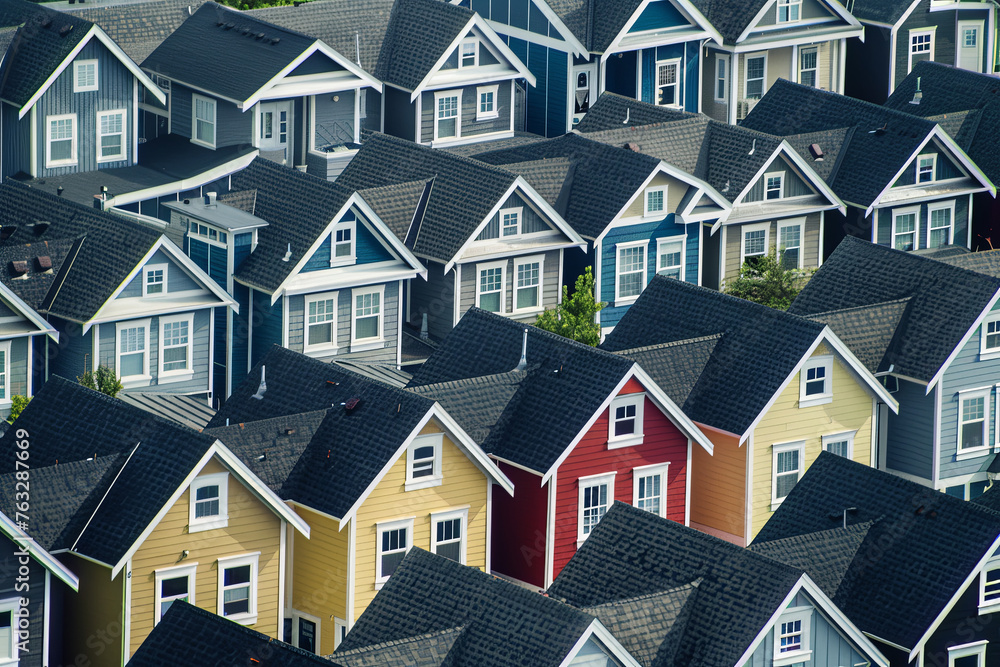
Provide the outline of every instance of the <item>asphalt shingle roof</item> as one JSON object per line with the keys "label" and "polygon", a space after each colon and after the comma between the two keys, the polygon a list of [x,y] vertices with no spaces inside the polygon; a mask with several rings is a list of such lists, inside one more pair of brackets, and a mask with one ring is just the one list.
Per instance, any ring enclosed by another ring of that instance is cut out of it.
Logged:
{"label": "asphalt shingle roof", "polygon": [[337,662],[345,667],[449,667],[457,663],[457,657],[461,655],[461,641],[464,635],[464,627],[458,627],[431,632],[423,635],[384,642],[370,646],[335,653]]}
{"label": "asphalt shingle roof", "polygon": [[646,103],[639,102],[635,99],[609,92],[603,92],[575,127],[577,131],[585,133],[629,127],[636,127],[644,125],[669,122],[689,118],[696,118],[700,115]]}
{"label": "asphalt shingle roof", "polygon": [[122,48],[136,63],[140,63],[207,0],[144,0],[143,2],[94,6],[83,5],[71,10],[70,13],[98,24],[112,40]]}
{"label": "asphalt shingle roof", "polygon": [[437,0],[396,0],[392,10],[379,55],[375,75],[380,80],[412,91],[420,84],[452,43],[465,34],[465,29],[475,15],[471,10]]}
{"label": "asphalt shingle roof", "polygon": [[901,19],[906,10],[919,0],[855,0],[849,4],[852,14],[861,22],[869,21],[893,25]]}
{"label": "asphalt shingle roof", "polygon": [[[890,346],[880,366],[885,371],[891,363],[896,374],[924,381],[932,379],[1000,288],[1000,279],[913,254],[875,245],[853,237],[846,237],[812,277],[789,308],[788,312],[825,321],[831,311],[840,311],[909,299]],[[873,330],[869,333],[845,334],[849,337],[875,336],[884,341],[888,335],[884,332],[885,320],[867,319]],[[829,315],[832,323],[847,323],[852,327],[865,325],[865,320],[845,316]],[[888,306],[881,316],[898,316],[898,310]]]}
{"label": "asphalt shingle roof", "polygon": [[[780,540],[785,543],[762,547],[772,556],[795,562],[808,562],[807,548],[819,562],[820,579],[828,580],[830,563],[825,559],[852,558],[832,600],[862,631],[911,649],[957,591],[1000,535],[1000,516],[982,506],[943,494],[918,484],[823,451],[754,539],[755,546]],[[834,538],[831,532],[841,523],[846,508],[856,508],[846,514],[849,526],[873,522],[851,558],[856,537]],[[840,554],[835,556],[827,553],[834,546]]]}
{"label": "asphalt shingle roof", "polygon": [[807,318],[828,325],[860,361],[873,373],[887,370],[889,365],[887,357],[900,324],[907,311],[911,298],[904,298],[893,301],[811,315]]}
{"label": "asphalt shingle roof", "polygon": [[726,44],[733,45],[743,32],[752,22],[767,0],[692,0],[692,2],[724,38]]}

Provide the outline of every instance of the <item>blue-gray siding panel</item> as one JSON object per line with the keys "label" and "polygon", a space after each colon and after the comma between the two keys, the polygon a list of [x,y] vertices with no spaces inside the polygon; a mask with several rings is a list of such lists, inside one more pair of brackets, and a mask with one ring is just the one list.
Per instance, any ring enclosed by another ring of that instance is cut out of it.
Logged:
{"label": "blue-gray siding panel", "polygon": [[282,344],[282,316],[283,305],[281,297],[271,306],[271,295],[253,289],[253,312],[252,355],[251,365],[258,363],[272,346]]}
{"label": "blue-gray siding panel", "polygon": [[250,301],[249,288],[239,283],[234,283],[233,296],[239,305],[239,313],[234,315],[234,320],[231,340],[227,342],[231,350],[230,387],[235,388],[243,381],[249,369],[248,362]]}
{"label": "blue-gray siding panel", "polygon": [[93,362],[92,329],[81,335],[82,328],[79,324],[51,317],[50,322],[60,333],[60,340],[58,344],[49,343],[49,376],[59,376],[74,381],[87,370],[93,370],[94,366]]}
{"label": "blue-gray siding panel", "polygon": [[30,143],[31,121],[30,115],[19,121],[18,116],[18,109],[10,104],[0,103],[0,124],[3,130],[0,140],[0,181],[20,172],[28,173],[30,169]]}
{"label": "blue-gray siding panel", "polygon": [[337,94],[338,101],[334,102],[331,95],[315,95],[315,136],[313,141],[315,148],[320,148],[354,142],[355,133],[354,122],[354,91],[344,91]]}
{"label": "blue-gray siding panel", "polygon": [[28,351],[29,337],[11,339],[11,345],[10,358],[7,362],[8,368],[7,386],[4,398],[9,400],[12,395],[27,395],[28,358]]}
{"label": "blue-gray siding panel", "polygon": [[[489,133],[509,131],[513,111],[511,97],[511,83],[507,81],[499,81],[495,103],[498,115],[495,119],[477,120],[478,93],[477,86],[466,86],[461,88],[460,107],[461,105],[460,133],[463,138]],[[421,94],[421,143],[430,143],[434,140],[435,92],[426,92]]]}
{"label": "blue-gray siding panel", "polygon": [[928,246],[929,206],[953,202],[955,206],[953,228],[953,236],[948,242],[968,248],[968,234],[970,218],[969,196],[960,196],[952,199],[944,199],[916,204],[901,203],[892,209],[878,209],[878,226],[876,235],[877,243],[881,245],[893,245],[892,232],[893,210],[919,206],[920,212],[918,217],[917,232],[917,243],[920,250]]}
{"label": "blue-gray siding panel", "polygon": [[[242,112],[231,102],[216,99],[216,147],[221,147],[252,143],[253,111]],[[192,138],[193,94],[199,94],[180,84],[174,83],[172,88],[170,133]]]}
{"label": "blue-gray siding panel", "polygon": [[889,412],[887,425],[886,466],[890,469],[917,476],[929,480],[932,474],[932,463],[934,400],[933,394],[927,395],[925,386],[899,379],[899,389],[894,395],[900,406],[898,416]]}
{"label": "blue-gray siding panel", "polygon": [[[813,607],[809,617],[809,627],[808,644],[812,654],[808,663],[812,667],[837,667],[843,665],[854,665],[865,664],[869,661],[862,655],[852,643],[845,639],[840,630],[817,608],[815,603],[809,595],[800,592],[789,605],[789,608]],[[749,663],[753,667],[768,667],[774,663],[774,636],[776,631],[780,631],[780,618],[772,631],[768,633],[754,652]]]}
{"label": "blue-gray siding panel", "polygon": [[[514,193],[502,204],[501,209],[514,208],[522,208],[522,233],[530,233],[548,231],[554,228],[538,215],[535,211],[524,199],[521,195]],[[500,239],[500,215],[498,211],[475,240]]]}
{"label": "blue-gray siding panel", "polygon": [[[399,297],[398,282],[385,283],[384,298],[382,305],[384,346],[378,349],[352,352],[351,344],[352,288],[323,292],[324,295],[336,295],[337,301],[336,351],[325,354],[321,352],[309,352],[310,356],[323,359],[342,358],[395,363],[398,340],[398,319]],[[304,352],[305,324],[305,303],[306,295],[289,296],[287,341],[289,350]]]}
{"label": "blue-gray siding panel", "polygon": [[[145,265],[167,264],[167,293],[202,289],[200,283],[196,281],[190,273],[162,250],[158,250],[148,261]],[[142,270],[136,275],[121,292],[117,298],[125,298],[142,297]]]}

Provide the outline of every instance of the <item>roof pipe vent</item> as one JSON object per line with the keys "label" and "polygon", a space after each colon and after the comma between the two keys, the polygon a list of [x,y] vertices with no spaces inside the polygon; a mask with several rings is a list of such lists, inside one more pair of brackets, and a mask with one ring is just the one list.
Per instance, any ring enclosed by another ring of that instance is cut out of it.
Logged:
{"label": "roof pipe vent", "polygon": [[824,154],[819,144],[815,143],[810,145],[809,150],[812,157],[814,161],[818,162],[824,160]]}
{"label": "roof pipe vent", "polygon": [[265,372],[266,366],[262,366],[261,371],[261,377],[258,389],[257,391],[251,398],[258,400],[262,400],[263,396],[267,389],[266,385],[265,376]]}
{"label": "roof pipe vent", "polygon": [[283,262],[288,262],[292,256],[292,252],[291,247],[289,242],[287,250],[283,258],[282,259]]}
{"label": "roof pipe vent", "polygon": [[917,77],[917,85],[915,93],[913,99],[909,103],[913,105],[919,105],[922,99],[921,84],[921,77]]}
{"label": "roof pipe vent", "polygon": [[526,349],[528,336],[528,330],[526,327],[523,331],[522,354],[519,362],[515,369],[517,371],[525,371],[527,367],[526,353]]}

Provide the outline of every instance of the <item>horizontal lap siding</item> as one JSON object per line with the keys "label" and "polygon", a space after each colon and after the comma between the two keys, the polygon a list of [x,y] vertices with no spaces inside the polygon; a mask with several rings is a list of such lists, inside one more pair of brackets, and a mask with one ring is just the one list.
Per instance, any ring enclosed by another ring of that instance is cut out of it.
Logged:
{"label": "horizontal lap siding", "polygon": [[899,403],[899,415],[889,412],[887,427],[886,465],[888,469],[918,476],[930,480],[932,475],[934,419],[934,394],[927,395],[923,385],[900,379],[894,397]]}
{"label": "horizontal lap siding", "polygon": [[543,588],[546,544],[546,519],[548,500],[548,486],[541,486],[541,476],[501,462],[498,467],[510,479],[514,486],[513,498],[499,486],[492,486],[492,517],[491,566],[494,571]]}
{"label": "horizontal lap siding", "polygon": [[[27,637],[26,650],[19,653],[18,667],[31,667],[42,666],[43,646],[53,640],[45,636],[45,625],[44,621],[46,596],[45,589],[45,580],[46,568],[33,558],[28,558],[26,563],[18,553],[24,553],[16,543],[5,535],[0,540],[0,600],[5,601],[21,598],[27,598]],[[56,577],[52,577],[53,584],[57,581]],[[24,588],[25,583],[29,588]]]}
{"label": "horizontal lap siding", "polygon": [[[398,341],[399,291],[399,282],[386,283],[382,305],[384,346],[378,349],[351,352],[351,336],[353,295],[351,289],[334,290],[322,294],[335,294],[337,298],[337,340],[338,348],[335,353],[325,354],[321,351],[312,351],[308,353],[311,357],[325,359],[344,358],[373,361],[395,361]],[[297,352],[304,352],[305,328],[305,295],[292,295],[284,298],[289,298],[287,348]]]}
{"label": "horizontal lap siding", "polygon": [[292,549],[292,580],[290,607],[298,611],[320,618],[320,644],[318,653],[328,655],[334,651],[334,618],[347,619],[347,582],[348,570],[349,526],[340,531],[338,522],[305,508],[297,506],[293,508],[310,526],[310,535],[308,539],[298,534],[291,535]]}
{"label": "horizontal lap siding", "polygon": [[353,142],[354,138],[354,91],[342,91],[337,94],[338,99],[335,103],[331,95],[316,95],[314,108],[315,114],[315,134],[312,145],[319,147],[323,147]]}
{"label": "horizontal lap siding", "polygon": [[[803,257],[802,261],[803,269],[816,269],[819,265],[819,251],[821,232],[822,213],[811,213],[805,217],[801,240]],[[722,278],[727,281],[736,279],[739,275],[741,267],[741,255],[744,227],[760,223],[748,223],[744,225],[734,225],[726,227],[725,262],[725,274]],[[778,248],[778,239],[777,235],[778,223],[793,219],[798,216],[789,216],[769,223],[768,241],[769,245],[768,251],[772,256],[776,256]]]}
{"label": "horizontal lap siding", "polygon": [[[483,85],[498,85],[496,106],[499,116],[494,119],[476,121],[478,101],[478,86],[456,86],[453,90],[461,90],[460,103],[460,134],[462,138],[491,133],[509,131],[512,112],[511,81],[498,81],[494,84],[488,83]],[[435,93],[441,90],[421,93],[421,143],[429,143],[434,141]]]}
{"label": "horizontal lap siding", "polygon": [[[541,306],[546,309],[555,307],[561,291],[561,278],[559,274],[559,250],[543,253]],[[461,287],[460,316],[476,305],[476,299],[478,287],[478,276],[477,263],[471,262],[462,265]],[[516,278],[515,265],[517,258],[507,259],[504,307],[504,314],[512,319],[533,323],[540,312],[514,313],[513,309]],[[482,263],[491,263],[499,260],[489,260]]]}
{"label": "horizontal lap siding", "polygon": [[970,223],[969,196],[960,196],[952,198],[943,198],[932,201],[915,204],[903,202],[892,208],[878,209],[877,244],[891,246],[895,243],[892,234],[893,210],[904,209],[914,207],[919,209],[916,228],[917,248],[924,249],[928,247],[928,236],[930,221],[929,206],[954,202],[953,237],[950,242],[963,247],[968,247],[968,227]]}
{"label": "horizontal lap siding", "polygon": [[[11,340],[10,359],[6,361],[8,366],[7,389],[7,394],[5,398],[16,395],[27,395],[28,391],[28,353],[29,337],[19,337]],[[42,362],[44,365],[44,358],[40,358]]]}
{"label": "horizontal lap siding", "polygon": [[[644,405],[643,441],[641,445],[611,450],[607,448],[609,422],[608,409],[602,413],[557,471],[557,493],[555,526],[553,578],[557,576],[575,552],[577,547],[579,508],[579,477],[617,471],[614,486],[615,499],[631,505],[633,501],[633,467],[669,463],[667,486],[667,519],[684,523],[687,464],[687,439],[650,399],[646,397]],[[638,382],[630,380],[620,395],[637,393],[644,390]]]}
{"label": "horizontal lap siding", "polygon": [[[485,476],[459,448],[445,434],[442,455],[442,468],[443,480],[440,486],[406,492],[404,488],[406,469],[405,454],[398,459],[366,500],[356,515],[357,529],[354,620],[358,618],[376,595],[377,523],[414,517],[413,546],[427,550],[431,549],[431,513],[468,506],[467,545],[467,565],[485,570],[486,562],[487,501],[487,484]],[[436,420],[432,420],[420,433],[424,434],[442,431]]]}
{"label": "horizontal lap siding", "polygon": [[[111,569],[65,552],[59,558],[79,579],[79,588],[77,592],[68,591],[64,597],[64,612],[62,620],[64,624],[64,643],[65,657],[73,659],[74,664],[95,667],[118,667],[126,661],[122,659],[123,604],[124,594],[123,585],[126,575],[121,571],[113,581],[111,577]],[[108,642],[103,638],[112,638]]]}
{"label": "horizontal lap siding", "polygon": [[[228,490],[228,527],[188,534],[190,491],[186,490],[132,557],[132,601],[130,653],[135,652],[153,628],[155,600],[155,570],[197,562],[194,605],[213,613],[218,613],[219,558],[242,555],[259,551],[257,582],[257,623],[247,627],[272,637],[279,638],[279,583],[281,575],[279,563],[280,519],[266,506],[230,472]],[[200,474],[225,471],[225,467],[213,459]],[[182,562],[178,560],[183,549],[190,553]]]}
{"label": "horizontal lap siding", "polygon": [[690,520],[693,527],[707,527],[715,533],[722,532],[745,542],[746,506],[747,444],[740,445],[738,437],[726,435],[707,429],[715,448],[712,455],[696,444],[692,447],[691,501]]}

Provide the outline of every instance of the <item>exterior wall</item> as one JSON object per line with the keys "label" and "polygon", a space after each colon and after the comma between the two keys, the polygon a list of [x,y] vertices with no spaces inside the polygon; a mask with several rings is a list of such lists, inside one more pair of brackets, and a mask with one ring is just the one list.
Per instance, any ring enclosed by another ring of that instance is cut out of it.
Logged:
{"label": "exterior wall", "polygon": [[816,194],[815,189],[809,186],[796,172],[790,165],[787,159],[783,156],[771,163],[764,174],[752,187],[744,198],[743,202],[756,202],[765,201],[766,174],[783,173],[784,198],[788,198]]}
{"label": "exterior wall", "polygon": [[410,101],[410,94],[387,84],[384,88],[384,132],[391,135],[410,140],[415,140],[416,103]]}
{"label": "exterior wall", "polygon": [[970,202],[968,194],[950,198],[945,197],[913,204],[906,202],[899,203],[892,207],[876,209],[872,215],[877,216],[876,221],[877,226],[875,240],[876,244],[893,247],[892,228],[893,210],[915,207],[919,207],[919,213],[917,225],[917,242],[920,249],[926,248],[928,244],[928,230],[930,222],[929,206],[941,203],[954,202],[954,226],[952,242],[963,247],[969,247]]}
{"label": "exterior wall", "polygon": [[295,511],[310,525],[310,537],[306,539],[289,528],[292,559],[290,598],[287,607],[320,618],[318,654],[329,655],[334,651],[335,626],[334,618],[347,620],[347,585],[348,571],[349,529],[339,530],[337,521],[301,506],[295,506]]}
{"label": "exterior wall", "polygon": [[[253,111],[242,112],[232,103],[216,98],[216,148],[253,143]],[[193,99],[192,90],[178,83],[173,83],[171,93],[171,118],[170,127],[171,133],[188,138],[192,136]]]}
{"label": "exterior wall", "polygon": [[125,572],[121,573],[112,581],[109,568],[83,559],[68,553],[59,554],[59,558],[79,579],[79,591],[67,593],[65,597],[64,613],[61,620],[65,634],[65,658],[67,664],[88,665],[95,667],[120,667],[125,661],[123,657],[123,609]]}
{"label": "exterior wall", "polygon": [[[928,640],[923,651],[924,665],[949,665],[948,648],[980,641],[987,641],[985,659],[981,664],[994,666],[1000,658],[1000,649],[996,646],[1000,640],[1000,618],[996,611],[981,615],[978,610],[980,578],[975,578],[961,595],[954,606]],[[901,660],[891,659],[891,667],[906,667],[905,658]],[[886,652],[887,657],[895,657]]]}
{"label": "exterior wall", "polygon": [[[799,407],[800,378],[798,373],[779,396],[752,433],[753,462],[751,540],[772,514],[772,445],[800,441],[804,441],[803,473],[822,450],[822,436],[854,431],[853,460],[867,465],[871,464],[872,397],[868,390],[839,357],[834,355],[832,384],[833,398],[831,403],[803,408]],[[824,343],[814,351],[813,357],[834,354]]]}
{"label": "exterior wall", "polygon": [[899,412],[897,416],[890,412],[888,416],[886,444],[886,467],[891,471],[897,471],[930,480],[932,475],[934,415],[934,394],[926,395],[925,386],[899,379],[898,390],[894,395],[899,404]]}
{"label": "exterior wall", "polygon": [[88,370],[94,370],[92,337],[94,333],[94,327],[82,334],[82,327],[77,323],[50,316],[49,321],[60,333],[59,345],[49,342],[48,376],[57,375],[71,380],[76,378]]}
{"label": "exterior wall", "polygon": [[[186,490],[142,544],[131,560],[131,616],[130,655],[136,651],[154,626],[155,596],[155,570],[180,565],[197,563],[193,605],[218,614],[219,569],[217,559],[260,551],[257,575],[257,622],[247,627],[272,637],[279,638],[281,607],[279,596],[279,582],[284,575],[279,563],[281,520],[231,473],[228,479],[228,527],[188,534],[190,491]],[[213,459],[199,474],[227,471],[219,461]],[[178,561],[181,550],[189,550],[188,558]]]}
{"label": "exterior wall", "polygon": [[[74,92],[74,68],[72,64],[63,71],[38,101],[33,112],[36,118],[35,145],[37,153],[37,177],[49,177],[81,172],[135,165],[136,157],[133,152],[136,112],[134,93],[135,76],[98,40],[93,37],[73,61],[98,60],[98,91]],[[46,117],[76,113],[77,165],[46,168]],[[124,110],[126,123],[124,140],[126,160],[97,163],[97,112]]]}
{"label": "exterior wall", "polygon": [[[951,156],[950,152],[938,147],[936,140],[932,142],[919,152],[920,156],[933,154],[937,156],[935,174],[935,181],[958,178],[965,176],[963,171]],[[916,175],[917,167],[915,157],[906,167],[893,185],[894,188],[914,185],[916,181]]]}
{"label": "exterior wall", "polygon": [[[494,119],[476,121],[478,101],[477,85],[455,87],[439,90],[461,90],[460,101],[460,138],[465,139],[470,137],[510,131],[513,108],[511,94],[512,86],[510,81],[502,80],[494,83],[498,85],[496,105],[499,116]],[[421,93],[421,130],[420,143],[430,144],[434,141],[435,91],[429,91]],[[494,85],[490,83],[481,85]]]}
{"label": "exterior wall", "polygon": [[[8,371],[6,392],[4,400],[0,401],[0,416],[5,417],[10,414],[10,400],[13,395],[28,395],[28,347],[30,343],[30,337],[24,336],[8,339],[11,344],[10,357],[7,361]],[[44,365],[44,357],[39,359]],[[37,387],[37,379],[36,384],[33,389]]]}
{"label": "exterior wall", "polygon": [[[743,239],[743,230],[745,226],[760,224],[754,222],[743,225],[729,225],[725,227],[724,270],[722,281],[732,280],[738,278],[741,267],[741,254]],[[815,269],[820,265],[821,213],[811,213],[805,217],[802,242],[803,264],[803,269]],[[793,219],[800,216],[790,216],[769,223],[768,240],[769,244],[768,253],[775,256],[778,249],[778,239],[777,235],[778,223]],[[706,262],[706,273],[711,268]],[[715,234],[722,235],[722,229]]]}
{"label": "exterior wall", "polygon": [[[800,15],[803,20],[828,19],[834,18],[834,16],[828,8],[816,0],[805,0],[800,7]],[[777,10],[776,5],[772,5],[757,23],[757,27],[774,26],[777,24]],[[760,33],[760,31],[754,31],[754,33]]]}
{"label": "exterior wall", "polygon": [[[356,263],[346,267],[338,267],[338,272],[349,271],[351,266],[356,266],[399,259],[382,243],[361,219],[356,216],[353,211],[347,211],[337,222],[356,220],[356,238],[355,243]],[[300,271],[305,273],[326,270],[330,270],[332,247],[332,234],[327,234]]]}
{"label": "exterior wall", "polygon": [[231,366],[229,370],[230,378],[229,387],[234,388],[244,380],[249,370],[249,350],[250,318],[251,314],[250,299],[251,289],[239,283],[234,283],[233,295],[239,306],[239,312],[231,314],[233,318],[232,339],[225,342],[230,349]]}
{"label": "exterior wall", "polygon": [[699,446],[692,446],[690,516],[691,526],[742,546],[746,545],[745,533],[747,509],[746,502],[747,444],[740,445],[738,437],[725,435],[706,428],[714,446],[714,453],[710,454]]}
{"label": "exterior wall", "polygon": [[[541,281],[542,290],[539,308],[521,313],[514,313],[514,289],[516,281],[515,264],[516,257],[507,258],[504,314],[513,319],[532,323],[542,310],[555,307],[561,293],[561,277],[559,273],[560,266],[558,249],[544,253]],[[460,264],[461,276],[459,300],[459,318],[471,308],[475,306],[478,287],[478,274],[476,261]],[[487,259],[487,263],[496,261]]]}
{"label": "exterior wall", "polygon": [[[896,32],[895,67],[895,86],[904,79],[911,69],[909,48],[910,42],[910,31],[930,28],[934,28],[932,60],[948,64],[955,64],[956,17],[957,11],[930,11],[931,0],[921,0],[918,6],[900,26]],[[987,20],[987,12],[962,12],[964,18],[979,18],[985,21],[985,30],[992,29]]]}
{"label": "exterior wall", "polygon": [[409,295],[409,324],[419,327],[423,313],[428,314],[428,329],[431,336],[438,339],[442,338],[453,328],[455,291],[455,278],[457,267],[445,274],[443,270],[444,265],[434,261],[423,260],[427,270],[427,280],[411,280],[408,285]]}
{"label": "exterior wall", "polygon": [[[167,293],[172,293],[204,289],[187,270],[182,267],[163,250],[159,250],[146,262],[145,266],[160,264],[167,264],[167,276],[166,287]],[[135,276],[118,295],[116,299],[142,298],[142,291],[143,277],[141,268]]]}
{"label": "exterior wall", "polygon": [[[537,212],[535,206],[523,197],[520,191],[516,191],[503,202],[497,212],[491,219],[480,234],[476,237],[476,241],[491,240],[500,240],[500,210],[517,207],[522,208],[521,225],[524,234],[548,231],[555,231],[554,227]],[[471,249],[465,253],[465,257],[469,257],[472,253]]]}
{"label": "exterior wall", "polygon": [[865,40],[852,39],[847,42],[845,95],[882,105],[886,101],[890,92],[889,83],[891,65],[890,58],[890,29],[865,24]]}
{"label": "exterior wall", "polygon": [[[639,99],[652,104],[659,104],[656,93],[657,61],[680,59],[679,78],[679,107],[688,112],[698,112],[700,49],[700,41],[693,41],[644,49],[637,53],[637,69],[631,72],[632,86],[634,90],[637,75],[640,82]],[[607,84],[608,91],[612,89],[610,73]]]}
{"label": "exterior wall", "polygon": [[499,469],[514,483],[515,493],[512,498],[499,486],[492,486],[492,530],[495,538],[491,540],[491,567],[494,571],[541,588],[545,588],[546,522],[549,484],[541,486],[541,475],[498,461]]}
{"label": "exterior wall", "polygon": [[31,124],[30,115],[22,120],[18,119],[18,108],[10,104],[0,102],[0,127],[3,131],[0,135],[0,178],[5,179],[19,172],[29,173],[30,169],[31,131]]}
{"label": "exterior wall", "polygon": [[271,301],[271,295],[257,290],[252,290],[252,308],[253,312],[250,367],[258,363],[274,345],[282,345],[282,333],[284,325],[283,301],[284,297],[280,297],[272,306]]}
{"label": "exterior wall", "polygon": [[[28,621],[27,632],[26,652],[19,652],[17,667],[43,667],[43,648],[46,643],[52,643],[50,637],[46,636],[45,611],[45,568],[32,558],[27,556],[27,577],[23,577],[23,570],[19,571],[25,564],[21,559],[26,557],[14,555],[21,552],[20,548],[4,534],[0,539],[0,603],[27,598]],[[53,629],[57,635],[61,633],[61,624],[57,618]],[[22,588],[27,583],[28,589]]]}
{"label": "exterior wall", "polygon": [[354,142],[355,132],[355,91],[342,91],[336,94],[338,100],[334,103],[332,94],[313,96],[314,112],[314,133],[309,148],[318,148],[341,145]]}
{"label": "exterior wall", "polygon": [[[406,492],[404,488],[406,473],[406,456],[400,456],[357,512],[355,589],[355,600],[352,624],[371,602],[376,593],[377,523],[414,516],[412,545],[427,550],[431,548],[431,513],[468,507],[468,522],[466,528],[467,565],[486,571],[486,563],[488,482],[484,475],[446,433],[442,450],[442,485]],[[437,420],[431,420],[420,434],[438,433],[443,430]]]}
{"label": "exterior wall", "polygon": [[[612,450],[608,450],[609,410],[605,410],[558,469],[554,533],[554,554],[552,580],[556,577],[577,550],[580,492],[579,477],[615,472],[614,499],[633,505],[633,467],[669,463],[666,484],[666,518],[681,523],[685,523],[686,507],[686,487],[688,440],[648,397],[644,400],[643,432],[644,439],[641,445]],[[634,379],[627,383],[618,395],[628,395],[644,392],[644,387]]]}

